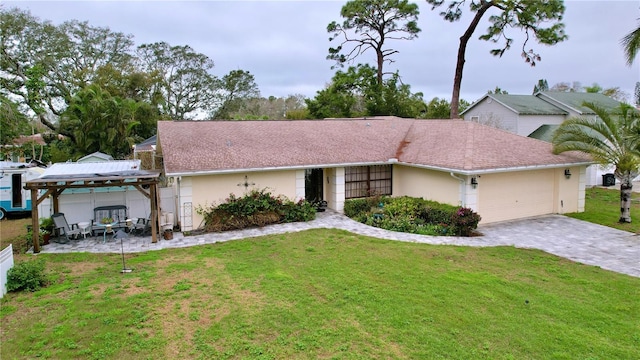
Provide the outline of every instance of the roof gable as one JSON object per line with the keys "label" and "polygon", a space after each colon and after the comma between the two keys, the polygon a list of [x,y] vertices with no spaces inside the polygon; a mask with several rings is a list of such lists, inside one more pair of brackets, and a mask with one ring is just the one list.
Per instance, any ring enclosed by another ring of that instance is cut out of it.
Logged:
{"label": "roof gable", "polygon": [[112,161],[114,160],[112,156],[101,152],[94,152],[94,153],[84,156],[76,161],[80,163],[85,162],[108,161]]}
{"label": "roof gable", "polygon": [[486,94],[486,95],[466,109],[460,114],[463,114],[479,104],[485,102],[495,101],[501,104],[510,110],[520,115],[568,115],[568,112],[550,103],[532,95],[491,94]]}
{"label": "roof gable", "polygon": [[457,120],[424,120],[393,118],[378,119],[343,119],[287,121],[162,121],[158,123],[159,142],[162,146],[165,171],[168,175],[198,173],[211,173],[282,168],[308,168],[397,162],[418,166],[466,172],[525,167],[564,165],[590,162],[589,158],[584,155],[573,153],[553,154],[551,144],[472,122]]}
{"label": "roof gable", "polygon": [[155,150],[157,139],[157,135],[154,135],[149,138],[139,143],[134,145],[134,152],[151,151]]}
{"label": "roof gable", "polygon": [[622,103],[602,94],[596,93],[570,92],[545,91],[543,92],[538,92],[535,96],[545,101],[552,102],[558,106],[570,109],[582,115],[595,115],[594,111],[582,105],[585,102],[593,103],[607,111],[611,111],[619,108]]}
{"label": "roof gable", "polygon": [[490,95],[497,101],[515,110],[519,115],[567,115],[568,112],[535,96],[531,95],[521,95],[499,94]]}

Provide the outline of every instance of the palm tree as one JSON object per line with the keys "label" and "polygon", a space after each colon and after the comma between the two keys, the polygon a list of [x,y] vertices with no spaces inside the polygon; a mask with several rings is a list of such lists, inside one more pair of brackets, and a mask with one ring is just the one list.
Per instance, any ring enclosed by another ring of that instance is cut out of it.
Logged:
{"label": "palm tree", "polygon": [[136,111],[142,104],[130,98],[124,99],[110,94],[98,85],[92,84],[78,91],[72,99],[61,121],[61,128],[74,135],[73,140],[76,151],[79,155],[89,154],[95,151],[101,151],[118,158],[123,158],[131,152],[131,147],[135,142],[135,133],[134,128],[140,124],[136,119]]}
{"label": "palm tree", "polygon": [[593,118],[577,117],[571,118],[562,123],[556,131],[552,140],[554,153],[560,153],[568,151],[579,151],[590,155],[597,164],[606,166],[615,165],[614,174],[621,184],[620,192],[621,208],[620,222],[631,223],[630,211],[632,187],[632,181],[640,172],[640,125],[637,111],[627,104],[622,104],[618,114],[611,114],[592,103],[583,103],[584,106],[594,111],[597,116]]}
{"label": "palm tree", "polygon": [[632,31],[623,38],[621,39],[621,43],[624,49],[626,59],[629,66],[631,66],[637,54],[640,49],[640,25],[639,27]]}

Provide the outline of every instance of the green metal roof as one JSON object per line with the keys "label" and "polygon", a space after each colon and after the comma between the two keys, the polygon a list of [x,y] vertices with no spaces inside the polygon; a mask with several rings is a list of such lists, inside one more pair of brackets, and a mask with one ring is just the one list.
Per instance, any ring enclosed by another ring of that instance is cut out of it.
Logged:
{"label": "green metal roof", "polygon": [[529,95],[492,94],[486,96],[488,96],[510,108],[522,115],[568,115],[568,112],[541,99],[535,96]]}
{"label": "green metal roof", "polygon": [[540,127],[530,134],[529,133],[528,137],[548,142],[551,142],[553,135],[555,131],[559,126],[560,125],[554,125],[544,124],[546,125],[541,125]]}
{"label": "green metal roof", "polygon": [[596,114],[590,109],[583,106],[583,102],[588,102],[593,103],[607,111],[611,111],[620,107],[621,103],[609,97],[602,94],[596,93],[568,92],[561,92],[545,91],[536,94],[537,97],[541,96],[550,98],[562,104],[577,110],[584,115],[589,115]]}

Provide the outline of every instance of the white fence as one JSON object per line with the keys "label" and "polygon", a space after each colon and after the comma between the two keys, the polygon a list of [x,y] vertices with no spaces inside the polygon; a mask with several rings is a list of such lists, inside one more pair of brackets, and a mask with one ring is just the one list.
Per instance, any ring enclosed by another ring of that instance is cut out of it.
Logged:
{"label": "white fence", "polygon": [[6,285],[7,283],[7,275],[8,271],[12,268],[14,264],[12,244],[9,244],[9,246],[0,252],[0,289],[1,287],[0,296],[1,299],[7,291]]}

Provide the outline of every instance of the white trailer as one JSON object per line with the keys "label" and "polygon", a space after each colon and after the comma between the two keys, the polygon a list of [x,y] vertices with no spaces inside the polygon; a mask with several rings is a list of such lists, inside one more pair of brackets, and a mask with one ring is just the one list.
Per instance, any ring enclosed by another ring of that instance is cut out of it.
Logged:
{"label": "white trailer", "polygon": [[0,161],[0,220],[4,219],[8,213],[28,212],[31,211],[31,204],[30,191],[24,189],[24,183],[29,180],[39,177],[45,170],[41,168],[28,163]]}

